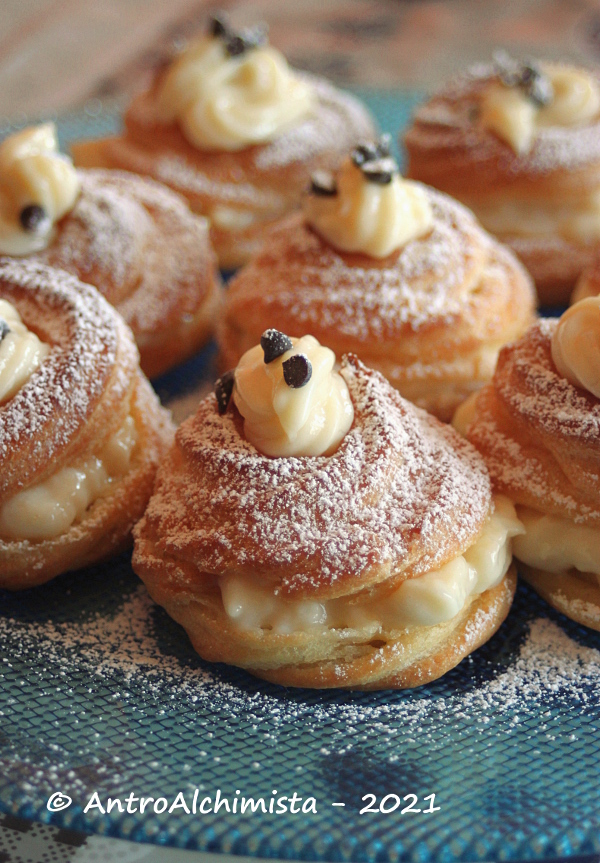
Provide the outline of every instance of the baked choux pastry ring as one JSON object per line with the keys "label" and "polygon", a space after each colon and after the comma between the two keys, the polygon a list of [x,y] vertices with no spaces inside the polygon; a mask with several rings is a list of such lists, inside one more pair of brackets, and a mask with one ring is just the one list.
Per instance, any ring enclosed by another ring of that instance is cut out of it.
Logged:
{"label": "baked choux pastry ring", "polygon": [[500,51],[493,64],[479,65],[456,79],[416,110],[413,123],[403,139],[408,153],[408,175],[448,193],[470,207],[486,229],[512,248],[533,276],[541,304],[566,303],[581,272],[592,264],[600,246],[600,79],[595,71],[547,62],[520,63]]}
{"label": "baked choux pastry ring", "polygon": [[600,630],[600,385],[600,297],[591,297],[574,304],[561,318],[538,321],[518,342],[502,350],[492,383],[458,410],[454,423],[483,454],[496,492],[507,496],[514,504],[526,531],[514,540],[514,554],[521,562],[519,571],[552,606],[582,624]]}
{"label": "baked choux pastry ring", "polygon": [[353,96],[339,90],[327,81],[290,68],[282,54],[267,43],[267,30],[259,26],[236,32],[223,18],[213,18],[207,33],[187,47],[167,68],[161,69],[149,90],[137,96],[124,114],[124,132],[116,137],[76,144],[72,149],[76,163],[81,166],[119,168],[152,177],[186,197],[193,211],[209,218],[211,237],[222,269],[239,267],[263,246],[266,228],[298,207],[313,170],[335,168],[345,153],[361,139],[374,134],[374,126],[366,108]]}
{"label": "baked choux pastry ring", "polygon": [[355,352],[367,365],[380,371],[405,397],[447,421],[463,399],[491,379],[499,347],[523,333],[534,317],[535,296],[531,280],[513,254],[484,232],[470,212],[452,199],[420,184],[402,179],[384,141],[357,146],[336,174],[316,173],[302,213],[288,218],[273,229],[265,249],[231,280],[218,330],[222,369],[232,368],[243,353],[256,343],[265,327],[274,326],[293,335],[308,331],[338,354]]}
{"label": "baked choux pastry ring", "polygon": [[135,532],[134,567],[155,600],[186,629],[196,650],[206,659],[240,666],[263,678],[286,685],[375,689],[418,686],[440,676],[492,636],[508,612],[515,587],[515,572],[511,564],[510,538],[521,530],[510,503],[493,497],[483,459],[451,429],[402,398],[379,373],[369,370],[354,355],[343,358],[339,372],[335,370],[335,355],[311,336],[292,338],[272,328],[242,358],[236,369],[223,376],[192,418],[177,429],[175,446],[159,470],[153,498]]}
{"label": "baked choux pastry ring", "polygon": [[220,282],[205,220],[191,213],[185,202],[163,185],[125,172],[104,170],[75,170],[69,159],[58,152],[56,134],[52,123],[26,129],[4,140],[0,146],[0,253],[35,259],[66,270],[83,281],[94,285],[119,311],[135,334],[144,372],[153,378],[197,351],[211,336],[220,298]]}
{"label": "baked choux pastry ring", "polygon": [[130,332],[116,311],[94,289],[70,275],[37,262],[3,258],[0,262],[0,587],[14,589],[35,586],[65,571],[82,567],[109,556],[127,546],[134,523],[141,517],[151,492],[157,465],[173,434],[170,420],[138,366],[138,354]]}

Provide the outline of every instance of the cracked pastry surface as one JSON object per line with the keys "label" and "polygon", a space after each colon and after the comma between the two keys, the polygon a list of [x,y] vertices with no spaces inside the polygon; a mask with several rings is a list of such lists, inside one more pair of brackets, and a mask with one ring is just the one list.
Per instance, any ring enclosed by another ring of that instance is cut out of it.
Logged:
{"label": "cracked pastry surface", "polygon": [[270,232],[268,246],[231,281],[218,331],[222,368],[232,368],[244,351],[257,342],[265,327],[274,326],[293,335],[308,331],[339,355],[354,351],[367,365],[382,372],[402,395],[444,419],[449,419],[459,403],[491,378],[500,346],[522,334],[534,317],[535,296],[529,277],[513,255],[482,230],[470,212],[451,198],[415,183],[432,213],[432,228],[385,257],[377,258],[361,253],[339,251],[307,225],[302,215],[290,216]]}
{"label": "cracked pastry surface", "polygon": [[[149,497],[157,465],[173,435],[170,420],[138,366],[138,354],[130,332],[115,310],[91,287],[64,272],[33,261],[0,258],[0,326],[5,335],[0,344],[0,380],[15,361],[23,373],[14,388],[3,396],[0,406],[0,585],[8,590],[35,586],[67,570],[82,567],[114,554],[129,545],[132,526],[141,517]],[[30,348],[31,339],[43,348]]]}
{"label": "cracked pastry surface", "polygon": [[[458,411],[454,422],[483,455],[496,490],[514,502],[519,516],[525,527],[525,535],[515,538],[514,555],[521,560],[524,576],[551,605],[577,621],[595,629],[600,629],[600,501],[598,479],[600,468],[600,401],[586,386],[598,378],[598,364],[593,354],[589,363],[582,364],[586,345],[596,354],[600,313],[597,300],[592,300],[596,307],[592,318],[577,322],[594,336],[592,343],[583,335],[574,339],[570,323],[563,340],[557,340],[559,328],[568,322],[549,319],[539,321],[516,343],[501,352],[493,382]],[[574,306],[567,313],[585,314],[585,309]],[[580,382],[576,385],[564,375],[568,367],[573,369],[568,376]],[[560,356],[555,352],[561,341]],[[592,384],[599,393],[600,384]]]}
{"label": "cracked pastry surface", "polygon": [[[494,120],[505,124],[509,134],[501,135],[485,121],[486,102],[491,92],[506,97],[506,88],[496,64],[478,65],[453,81],[418,109],[404,140],[409,160],[408,175],[449,193],[471,208],[487,229],[512,248],[533,276],[542,303],[566,303],[580,273],[594,262],[600,242],[600,82],[595,72],[566,66],[541,62],[534,66],[547,76],[555,98],[544,107],[520,96],[518,87],[508,90],[517,110],[509,119],[516,129],[516,140],[511,145],[506,105],[494,106]],[[533,123],[529,139],[522,137],[522,128]]]}
{"label": "cracked pastry surface", "polygon": [[[519,528],[513,514],[482,554],[490,577],[490,547],[499,569],[481,592],[462,592],[457,606],[441,611],[444,576],[451,585],[461,578],[454,572],[440,575],[446,565],[461,567],[459,559],[482,539],[496,512],[485,466],[477,453],[452,430],[406,401],[379,375],[351,356],[344,359],[339,373],[348,388],[354,411],[354,422],[332,455],[273,458],[260,453],[244,436],[243,419],[232,403],[209,396],[176,433],[176,443],[159,472],[152,500],[135,533],[134,567],[155,600],[185,627],[196,649],[204,658],[238,665],[272,681],[295,686],[365,688],[416,686],[438,677],[491,636],[508,612],[515,586],[514,570],[510,566],[510,537]],[[432,573],[440,574],[439,586],[428,587],[431,617],[420,619],[408,610],[409,599],[399,602],[408,615],[376,619],[402,585],[425,585]],[[463,559],[463,572],[472,572]]]}

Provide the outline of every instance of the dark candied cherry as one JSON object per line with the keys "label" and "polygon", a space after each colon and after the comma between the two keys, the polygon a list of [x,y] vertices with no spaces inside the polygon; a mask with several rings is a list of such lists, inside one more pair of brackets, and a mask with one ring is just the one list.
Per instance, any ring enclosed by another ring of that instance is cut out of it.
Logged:
{"label": "dark candied cherry", "polygon": [[220,415],[225,414],[231,397],[234,385],[234,370],[230,370],[217,379],[214,388],[214,393],[216,397],[218,406],[218,411]]}
{"label": "dark candied cherry", "polygon": [[368,162],[388,157],[390,156],[391,136],[387,133],[380,136],[378,140],[374,142],[364,142],[356,146],[351,154],[352,160],[357,167],[361,167]]}
{"label": "dark candied cherry", "polygon": [[7,322],[0,318],[0,344],[6,336],[11,332],[10,328]]}
{"label": "dark candied cherry", "polygon": [[264,354],[264,360],[265,364],[269,364],[286,352],[292,349],[293,345],[291,339],[283,333],[275,329],[268,329],[261,335],[260,344]]}
{"label": "dark candied cherry", "polygon": [[226,16],[222,13],[217,13],[209,19],[209,32],[212,37],[217,38],[225,37],[229,31],[229,25]]}
{"label": "dark candied cherry", "polygon": [[41,232],[47,228],[49,224],[49,218],[44,208],[36,204],[32,204],[24,207],[19,214],[19,220],[24,230],[30,233],[34,233]]}
{"label": "dark candied cherry", "polygon": [[331,172],[323,170],[319,170],[314,172],[311,178],[311,184],[310,189],[311,193],[320,196],[335,196],[338,191],[336,181],[334,176]]}
{"label": "dark candied cherry", "polygon": [[539,107],[543,107],[551,103],[554,96],[554,92],[552,84],[548,76],[538,68],[532,65],[524,65],[522,71],[520,85],[528,97]]}
{"label": "dark candied cherry", "polygon": [[312,366],[306,355],[300,353],[292,356],[282,364],[284,380],[290,388],[300,388],[306,385],[310,380],[312,376]]}

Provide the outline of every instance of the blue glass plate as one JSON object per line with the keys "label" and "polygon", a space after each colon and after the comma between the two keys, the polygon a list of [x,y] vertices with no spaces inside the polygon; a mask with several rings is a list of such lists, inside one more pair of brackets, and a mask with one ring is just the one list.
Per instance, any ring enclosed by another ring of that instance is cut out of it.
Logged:
{"label": "blue glass plate", "polygon": [[[349,693],[290,690],[263,683],[235,669],[205,664],[195,655],[182,629],[148,599],[125,555],[109,564],[58,578],[46,586],[14,595],[0,592],[0,811],[62,827],[179,848],[301,860],[436,863],[501,860],[539,860],[600,854],[600,634],[585,630],[552,611],[526,587],[521,586],[508,620],[492,640],[439,681],[412,692]],[[214,377],[212,348],[155,384],[164,400],[190,398]],[[404,123],[416,97],[389,93],[365,94],[383,128],[394,132]],[[60,122],[63,142],[116,129],[116,117],[89,111]],[[139,797],[148,798],[142,814]]]}

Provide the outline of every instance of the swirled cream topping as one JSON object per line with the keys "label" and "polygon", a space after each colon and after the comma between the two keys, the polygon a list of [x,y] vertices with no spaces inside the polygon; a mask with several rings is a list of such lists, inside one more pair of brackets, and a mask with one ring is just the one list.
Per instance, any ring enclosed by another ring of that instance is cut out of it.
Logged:
{"label": "swirled cream topping", "polygon": [[567,66],[545,63],[538,66],[513,64],[507,66],[505,57],[504,68],[500,68],[500,80],[489,83],[481,98],[480,109],[480,122],[508,144],[519,155],[529,152],[540,129],[552,126],[573,127],[583,125],[597,117],[600,112],[600,88],[596,79],[584,70]]}
{"label": "swirled cream topping", "polygon": [[512,538],[524,532],[511,501],[501,496],[496,496],[494,510],[474,544],[463,553],[439,569],[405,581],[393,592],[382,597],[350,602],[344,597],[327,601],[285,599],[267,588],[256,586],[256,581],[244,575],[232,574],[220,579],[219,584],[226,613],[240,629],[267,628],[282,634],[332,628],[368,629],[375,633],[384,630],[402,630],[422,626],[434,626],[454,618],[471,598],[498,584],[508,571],[512,557]]}
{"label": "swirled cream topping", "polygon": [[90,505],[109,489],[112,483],[125,474],[129,466],[132,452],[137,441],[137,432],[133,418],[129,415],[123,425],[109,440],[102,452],[60,470],[39,485],[20,491],[0,508],[0,534],[4,539],[39,541],[52,539],[66,533],[73,524],[81,519]]}
{"label": "swirled cream topping", "polygon": [[15,307],[7,301],[0,299],[0,406],[12,398],[26,382],[43,361],[50,351],[49,345],[43,342],[32,332],[25,325]]}
{"label": "swirled cream topping", "polygon": [[236,33],[216,18],[212,26],[212,35],[201,39],[189,47],[170,67],[158,91],[155,108],[156,120],[163,123],[177,122],[187,140],[198,149],[213,151],[235,151],[272,140],[310,114],[314,103],[313,89],[291,70],[282,54],[265,42],[266,31],[255,29]]}
{"label": "swirled cream topping", "polygon": [[12,255],[27,255],[47,247],[52,239],[56,222],[73,208],[80,191],[80,180],[71,160],[59,152],[55,124],[48,123],[28,128],[5,139],[0,146],[0,253]]}
{"label": "swirled cream topping", "polygon": [[243,354],[234,374],[233,400],[244,420],[244,432],[247,439],[263,454],[274,457],[329,455],[335,451],[352,425],[354,412],[347,385],[338,372],[334,371],[335,354],[310,335],[291,339],[275,330],[269,330],[264,333],[260,344]]}
{"label": "swirled cream topping", "polygon": [[310,194],[305,198],[304,211],[306,222],[333,247],[342,251],[363,253],[380,259],[399,249],[411,240],[428,233],[433,224],[433,215],[424,191],[419,184],[402,178],[394,161],[390,156],[386,141],[375,144],[360,145],[343,163],[336,178],[320,174],[314,175]]}
{"label": "swirled cream topping", "polygon": [[600,297],[590,297],[574,304],[562,315],[552,337],[551,350],[553,360],[559,373],[573,384],[586,390],[600,399]]}

